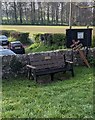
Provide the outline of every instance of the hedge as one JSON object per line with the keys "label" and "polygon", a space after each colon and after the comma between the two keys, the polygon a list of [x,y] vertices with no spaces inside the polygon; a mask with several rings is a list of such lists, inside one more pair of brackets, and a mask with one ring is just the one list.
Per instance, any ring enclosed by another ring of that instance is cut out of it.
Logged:
{"label": "hedge", "polygon": [[[14,40],[12,41],[18,40],[25,44],[31,43],[30,42],[29,37],[29,33],[24,33],[26,32],[22,33],[24,32],[19,32],[12,30],[2,30],[2,35],[7,35],[5,36],[10,37]],[[10,39],[10,38],[9,37],[9,39]]]}
{"label": "hedge", "polygon": [[11,32],[17,32],[13,30],[3,30],[1,31],[2,35],[4,35],[8,37],[10,37]]}
{"label": "hedge", "polygon": [[92,45],[92,47],[95,47],[95,36],[93,36]]}
{"label": "hedge", "polygon": [[34,34],[33,36],[35,40],[35,42],[40,43],[38,42],[42,42],[46,45],[52,46],[53,45],[62,46],[63,45],[64,47],[66,40],[66,35],[65,34],[55,33],[56,34],[48,33],[42,34],[38,33],[40,34]]}
{"label": "hedge", "polygon": [[16,38],[16,40],[18,40],[25,44],[25,43],[29,43],[29,33],[16,32],[11,32],[10,36],[14,38]]}

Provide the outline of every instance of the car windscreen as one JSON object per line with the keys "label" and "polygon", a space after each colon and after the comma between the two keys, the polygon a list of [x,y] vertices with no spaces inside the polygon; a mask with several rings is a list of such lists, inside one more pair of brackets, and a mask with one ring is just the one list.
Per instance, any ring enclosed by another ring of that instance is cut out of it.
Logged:
{"label": "car windscreen", "polygon": [[22,46],[21,43],[12,43],[12,45],[13,47],[18,46]]}

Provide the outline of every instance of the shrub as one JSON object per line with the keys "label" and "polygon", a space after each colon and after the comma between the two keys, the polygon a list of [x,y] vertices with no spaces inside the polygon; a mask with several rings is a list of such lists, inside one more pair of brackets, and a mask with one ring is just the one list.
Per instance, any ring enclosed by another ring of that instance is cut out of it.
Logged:
{"label": "shrub", "polygon": [[14,33],[14,30],[3,30],[1,31],[2,35],[4,35],[8,37],[10,37],[10,35],[13,31]]}
{"label": "shrub", "polygon": [[95,47],[95,36],[93,36],[92,45],[92,47]]}
{"label": "shrub", "polygon": [[53,43],[59,46],[63,46],[62,45],[64,46],[66,38],[66,35],[64,34],[53,34]]}
{"label": "shrub", "polygon": [[9,36],[8,41],[11,42],[16,41],[16,38],[10,37]]}
{"label": "shrub", "polygon": [[8,37],[10,36],[10,32],[6,30],[2,30],[1,34],[2,32],[2,35],[4,35]]}
{"label": "shrub", "polygon": [[29,39],[28,36],[29,38],[29,33],[19,33],[19,35],[18,40],[25,44],[29,43]]}
{"label": "shrub", "polygon": [[18,39],[20,35],[20,32],[14,31],[13,30],[10,34],[11,37],[14,38]]}
{"label": "shrub", "polygon": [[50,33],[46,33],[44,34],[34,34],[33,36],[35,40],[35,42],[40,43],[38,42],[43,42],[45,46],[46,45],[50,45],[49,46],[55,45],[60,46],[64,45],[63,46],[65,45],[66,35],[64,34],[58,34],[60,33],[54,34]]}
{"label": "shrub", "polygon": [[10,42],[13,41],[19,40],[20,41],[24,44],[29,44],[30,43],[29,34],[30,33],[25,33],[19,32],[12,30],[4,30],[3,29],[2,34],[7,36],[8,38],[9,36],[9,40]]}
{"label": "shrub", "polygon": [[33,34],[33,37],[36,43],[40,43],[40,38],[42,34],[38,33],[39,34]]}
{"label": "shrub", "polygon": [[39,43],[36,43],[32,44],[30,47],[29,45],[29,49],[34,49],[38,47],[39,45]]}
{"label": "shrub", "polygon": [[91,65],[95,66],[95,60],[94,56],[88,56],[88,61]]}
{"label": "shrub", "polygon": [[[9,37],[9,41],[15,41],[14,40],[15,39],[21,41],[23,43],[29,43],[30,42],[29,39],[29,33],[25,33],[19,32],[12,30],[2,30],[1,33],[2,31],[2,35],[7,35],[5,36]],[[12,40],[12,39],[13,39],[13,40]]]}
{"label": "shrub", "polygon": [[29,39],[28,36],[29,38],[29,33],[25,33],[17,32],[12,32],[10,36],[13,38],[15,38],[25,44],[28,43],[29,43]]}
{"label": "shrub", "polygon": [[58,48],[58,46],[56,45],[52,45],[50,49],[53,50],[59,49]]}

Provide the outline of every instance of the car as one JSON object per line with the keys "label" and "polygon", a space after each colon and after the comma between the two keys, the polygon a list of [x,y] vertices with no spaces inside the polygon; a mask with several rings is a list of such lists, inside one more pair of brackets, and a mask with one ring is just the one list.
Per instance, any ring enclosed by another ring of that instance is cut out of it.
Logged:
{"label": "car", "polygon": [[14,53],[19,54],[25,54],[25,49],[23,45],[20,41],[13,41],[15,42],[10,42],[9,45],[9,49],[13,51]]}
{"label": "car", "polygon": [[0,45],[0,49],[4,49],[3,46]]}
{"label": "car", "polygon": [[9,49],[0,49],[0,56],[12,55],[16,55],[14,52]]}
{"label": "car", "polygon": [[8,37],[4,35],[0,35],[0,45],[5,46],[3,45],[8,45],[9,44]]}

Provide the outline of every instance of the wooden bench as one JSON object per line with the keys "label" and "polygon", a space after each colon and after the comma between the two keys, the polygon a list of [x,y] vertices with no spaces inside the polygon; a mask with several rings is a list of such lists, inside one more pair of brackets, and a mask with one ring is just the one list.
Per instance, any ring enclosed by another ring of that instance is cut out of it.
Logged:
{"label": "wooden bench", "polygon": [[66,71],[70,71],[73,77],[74,75],[73,66],[73,62],[71,61],[66,60],[66,58],[64,54],[58,53],[59,54],[55,53],[51,53],[53,54],[46,54],[34,55],[30,56],[29,63],[27,66],[28,70],[28,77],[30,80],[32,75],[33,77],[36,81],[37,83],[37,77],[40,76],[50,74],[51,76],[51,80],[53,81],[54,74],[59,72],[63,72],[65,73]]}

